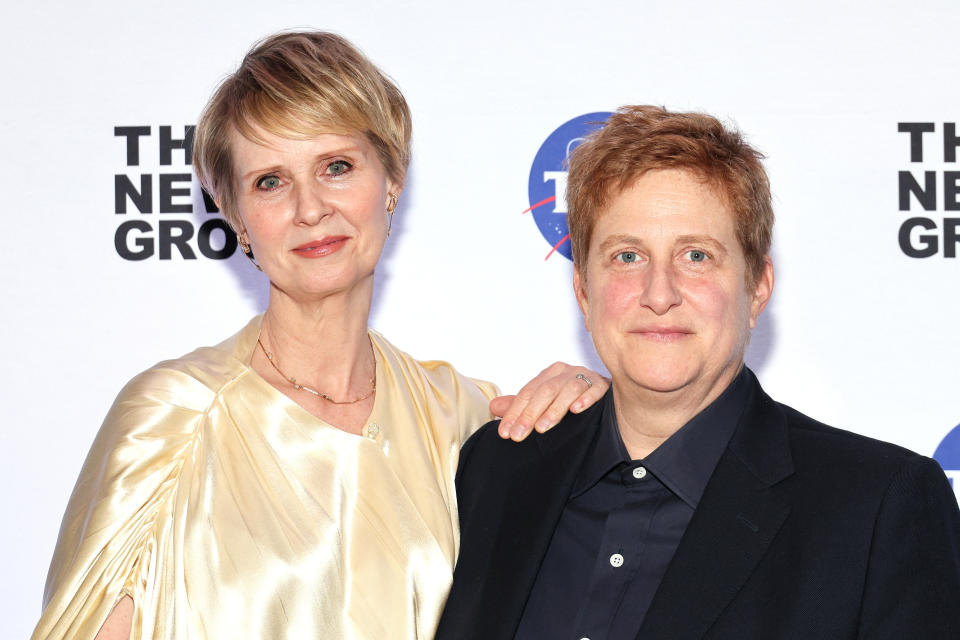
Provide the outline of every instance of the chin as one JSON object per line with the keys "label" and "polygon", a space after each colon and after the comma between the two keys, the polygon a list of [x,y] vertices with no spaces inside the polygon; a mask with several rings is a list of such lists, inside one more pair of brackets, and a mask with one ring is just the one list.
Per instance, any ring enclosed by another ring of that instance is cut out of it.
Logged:
{"label": "chin", "polygon": [[327,295],[352,290],[373,276],[372,272],[363,272],[354,268],[345,268],[333,270],[303,274],[299,284],[302,289],[318,295]]}
{"label": "chin", "polygon": [[679,363],[661,362],[654,363],[647,363],[642,367],[633,368],[626,371],[627,377],[632,383],[646,390],[663,393],[668,393],[678,391],[686,387],[696,380],[697,374],[691,367]]}

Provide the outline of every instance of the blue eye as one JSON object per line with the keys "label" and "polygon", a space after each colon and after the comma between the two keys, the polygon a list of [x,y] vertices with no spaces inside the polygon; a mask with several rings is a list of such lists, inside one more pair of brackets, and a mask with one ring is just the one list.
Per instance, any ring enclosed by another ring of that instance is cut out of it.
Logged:
{"label": "blue eye", "polygon": [[692,262],[701,262],[705,261],[708,257],[706,253],[700,250],[691,250],[687,252],[687,255]]}
{"label": "blue eye", "polygon": [[261,177],[257,182],[255,187],[266,190],[272,190],[277,188],[281,185],[281,181],[277,176],[271,175]]}
{"label": "blue eye", "polygon": [[637,262],[640,258],[639,254],[635,252],[631,251],[625,251],[617,254],[616,259],[624,263],[632,263]]}
{"label": "blue eye", "polygon": [[341,160],[333,162],[327,167],[327,173],[334,176],[341,175],[349,171],[352,167],[351,163]]}

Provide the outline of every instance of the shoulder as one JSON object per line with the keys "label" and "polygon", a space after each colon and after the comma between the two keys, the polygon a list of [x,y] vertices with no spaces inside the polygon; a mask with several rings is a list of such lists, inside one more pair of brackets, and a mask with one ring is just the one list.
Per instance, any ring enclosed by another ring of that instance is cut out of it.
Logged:
{"label": "shoulder", "polygon": [[160,486],[172,487],[170,480],[177,478],[182,464],[194,449],[209,410],[222,390],[247,369],[229,353],[217,348],[204,347],[179,358],[161,362],[136,376],[126,384],[115,399],[94,439],[78,478],[64,522],[81,517],[89,505],[113,501],[117,495],[136,497],[129,504],[144,504],[162,494]]}
{"label": "shoulder", "polygon": [[[76,611],[78,616],[93,618],[97,630],[109,611],[100,605],[115,603],[117,595],[126,589],[142,555],[157,548],[161,533],[172,517],[168,506],[178,490],[184,465],[196,448],[207,411],[222,389],[246,369],[227,349],[205,347],[178,358],[161,362],[132,378],[119,393],[102,424],[87,455],[65,511],[47,582],[44,601],[49,605],[40,626],[55,622],[62,611]],[[84,596],[89,592],[97,594],[96,598]]]}
{"label": "shoulder", "polygon": [[114,404],[127,409],[133,405],[167,405],[187,411],[202,412],[206,410],[213,399],[235,380],[248,372],[249,368],[225,352],[213,347],[203,347],[179,358],[159,362],[131,379],[121,390]]}
{"label": "shoulder", "polygon": [[121,390],[114,401],[97,437],[97,444],[107,447],[117,447],[160,437],[182,436],[196,428],[198,422],[225,389],[249,372],[249,367],[237,357],[232,342],[236,337],[215,347],[202,347],[180,357],[160,362],[132,378]]}
{"label": "shoulder", "polygon": [[187,407],[202,410],[208,403],[210,397],[220,392],[233,381],[249,372],[249,367],[237,359],[232,354],[217,347],[202,347],[178,358],[160,362],[134,377],[121,391],[120,397],[146,397],[165,398]]}
{"label": "shoulder", "polygon": [[401,376],[412,388],[426,394],[433,396],[442,403],[454,403],[462,408],[469,408],[473,414],[481,417],[472,427],[489,419],[489,401],[500,393],[493,383],[469,377],[458,372],[450,363],[440,360],[420,360],[399,349],[376,331],[370,330],[370,337],[384,364],[393,375]]}
{"label": "shoulder", "polygon": [[465,487],[473,483],[479,486],[485,486],[513,473],[527,469],[533,461],[544,461],[548,464],[555,459],[563,458],[574,449],[581,454],[585,451],[599,422],[604,403],[600,401],[579,414],[567,413],[557,425],[545,433],[532,432],[524,441],[517,442],[500,437],[498,432],[499,420],[494,420],[485,424],[467,440],[461,451],[461,459],[456,481]]}
{"label": "shoulder", "polygon": [[787,483],[793,496],[814,511],[823,515],[830,513],[848,522],[855,520],[870,522],[891,511],[899,511],[904,501],[912,501],[916,504],[934,501],[943,512],[956,511],[957,505],[944,472],[936,461],[900,446],[824,424],[786,405],[774,403],[786,420],[790,453],[794,473]]}
{"label": "shoulder", "polygon": [[456,474],[457,491],[461,503],[465,503],[474,486],[482,486],[496,473],[498,477],[503,478],[503,472],[509,472],[513,469],[522,466],[523,458],[535,456],[537,451],[535,440],[542,436],[535,432],[519,443],[502,439],[497,432],[500,421],[496,419],[484,424],[466,440],[461,449]]}
{"label": "shoulder", "polygon": [[910,630],[909,637],[954,638],[960,625],[957,606],[960,601],[960,511],[955,493],[938,462],[902,447],[823,424],[787,406],[779,405],[787,421],[795,468],[791,489],[800,524],[819,550],[832,549],[833,558],[847,566],[834,572],[837,585],[850,580],[850,570],[858,571],[860,635],[864,637],[893,637],[893,630]]}
{"label": "shoulder", "polygon": [[920,464],[929,459],[901,446],[824,424],[787,405],[776,403],[787,422],[791,447],[795,460],[799,458],[799,462],[816,462],[817,466],[840,467],[852,472],[870,476],[887,477],[902,465]]}

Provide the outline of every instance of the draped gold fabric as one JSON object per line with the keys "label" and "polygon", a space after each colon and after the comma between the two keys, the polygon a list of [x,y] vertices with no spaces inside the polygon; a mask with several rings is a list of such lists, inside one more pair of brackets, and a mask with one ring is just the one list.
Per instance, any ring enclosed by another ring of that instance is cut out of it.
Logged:
{"label": "draped gold fabric", "polygon": [[444,362],[418,362],[395,348],[375,332],[370,333],[377,361],[377,395],[363,436],[348,434],[320,421],[267,383],[248,366],[260,330],[260,317],[226,342],[156,366],[133,379],[119,394],[93,445],[69,502],[48,576],[44,611],[32,638],[92,639],[123,593],[136,602],[132,639],[225,638],[432,638],[449,587],[459,544],[454,478],[461,441],[489,418],[488,399],[496,394],[495,386],[465,378]]}

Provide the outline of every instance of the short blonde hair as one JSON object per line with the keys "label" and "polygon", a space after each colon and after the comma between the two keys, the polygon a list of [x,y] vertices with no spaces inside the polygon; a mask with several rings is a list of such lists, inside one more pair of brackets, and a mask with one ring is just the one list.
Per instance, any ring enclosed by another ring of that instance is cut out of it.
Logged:
{"label": "short blonde hair", "polygon": [[403,184],[410,157],[411,119],[408,106],[398,87],[352,44],[340,36],[329,32],[311,31],[283,33],[271,36],[254,45],[235,72],[221,83],[204,109],[195,130],[193,162],[202,186],[218,201],[224,216],[235,230],[243,228],[237,214],[233,159],[230,138],[232,128],[254,142],[263,143],[256,133],[257,128],[281,137],[300,140],[309,139],[323,133],[363,134],[373,146],[390,179],[399,185]]}
{"label": "short blonde hair", "polygon": [[585,264],[595,223],[610,200],[629,187],[647,171],[659,169],[681,169],[691,171],[709,183],[733,211],[736,235],[746,258],[748,280],[754,284],[761,276],[771,244],[774,219],[769,182],[762,163],[764,156],[746,142],[740,132],[726,128],[719,120],[707,114],[692,112],[670,112],[660,106],[622,106],[605,124],[570,153],[567,192],[568,222],[574,264],[581,267]]}

